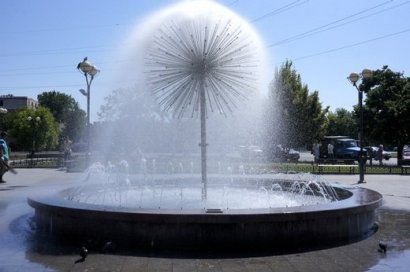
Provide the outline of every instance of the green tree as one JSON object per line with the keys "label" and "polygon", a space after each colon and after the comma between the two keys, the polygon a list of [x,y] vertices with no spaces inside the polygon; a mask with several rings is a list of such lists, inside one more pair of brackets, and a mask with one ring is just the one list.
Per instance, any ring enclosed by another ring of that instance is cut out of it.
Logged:
{"label": "green tree", "polygon": [[[160,110],[158,104],[149,93],[143,92],[136,86],[134,87],[117,89],[112,91],[105,99],[105,104],[101,106],[99,114],[99,119],[102,123],[95,127],[93,133],[97,133],[101,136],[105,136],[111,139],[116,138],[116,153],[123,158],[129,155],[138,154],[147,150],[157,152],[162,152],[170,148],[178,147],[170,142],[175,133],[171,132],[172,128],[176,129],[175,120],[169,118],[168,114]],[[178,145],[185,142],[181,137],[176,139]],[[124,133],[124,128],[126,128],[127,133]]]}
{"label": "green tree", "polygon": [[399,147],[399,156],[401,153],[401,147],[405,144],[410,144],[410,78],[406,77],[400,72],[395,72],[389,69],[387,65],[373,72],[373,78],[365,82],[361,87],[367,92],[367,96],[365,100],[364,111],[365,134],[370,142],[375,143],[381,143],[390,146],[395,146]]}
{"label": "green tree", "polygon": [[86,124],[86,114],[83,110],[79,108],[79,104],[75,100],[74,98],[69,95],[54,91],[49,92],[44,92],[38,96],[38,100],[41,106],[48,108],[51,112],[55,119],[60,125],[62,128],[61,136],[67,136],[74,141],[78,141],[82,137],[85,130]]}
{"label": "green tree", "polygon": [[[10,133],[16,141],[16,145],[26,150],[31,150],[33,146],[33,139],[35,144],[35,151],[48,150],[55,150],[58,146],[59,131],[58,124],[49,110],[43,106],[36,109],[27,109],[21,110],[15,114],[12,126],[9,131]],[[30,116],[32,120],[28,120]],[[35,118],[39,117],[38,120]]]}
{"label": "green tree", "polygon": [[292,66],[292,62],[287,61],[275,74],[275,78],[270,85],[269,95],[266,118],[267,128],[266,144],[265,148],[271,149],[280,144],[286,147],[300,147],[311,148],[311,145],[323,137],[325,132],[326,116],[328,108],[323,109],[319,99],[319,93],[316,91],[310,93],[307,85],[302,84],[301,76],[297,72]]}
{"label": "green tree", "polygon": [[357,119],[354,113],[342,108],[338,108],[333,112],[329,111],[327,115],[327,124],[326,135],[330,135],[337,136],[337,135],[344,136],[348,136],[355,139],[358,137],[358,130]]}

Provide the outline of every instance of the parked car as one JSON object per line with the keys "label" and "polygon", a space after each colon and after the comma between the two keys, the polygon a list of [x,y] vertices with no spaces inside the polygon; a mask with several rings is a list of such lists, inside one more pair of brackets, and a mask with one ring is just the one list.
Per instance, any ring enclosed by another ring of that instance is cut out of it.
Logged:
{"label": "parked car", "polygon": [[[379,147],[373,146],[365,146],[367,147],[363,147],[367,150],[368,158],[369,160],[370,158],[375,159],[376,157],[377,152],[379,149]],[[383,155],[382,155],[384,160],[389,160],[391,157],[391,153],[387,151],[383,150]]]}
{"label": "parked car", "polygon": [[258,146],[250,145],[252,146],[240,146],[239,149],[241,157],[248,160],[263,160],[267,159],[276,162],[298,162],[300,158],[300,152],[292,148],[285,148],[280,145],[276,146],[273,151],[269,151],[270,153],[269,155],[267,150],[263,150]]}
{"label": "parked car", "polygon": [[72,144],[71,148],[73,152],[83,152],[87,151],[87,143],[83,142],[77,142],[73,144]]}
{"label": "parked car", "polygon": [[400,164],[403,165],[410,165],[410,146],[407,146],[409,147],[403,149],[402,158],[400,161]]}
{"label": "parked car", "polygon": [[253,145],[249,146],[240,146],[239,149],[240,153],[242,158],[249,159],[262,159],[263,157],[263,150],[258,146]]}
{"label": "parked car", "polygon": [[300,158],[300,152],[292,148],[285,148],[281,146],[283,145],[277,145],[272,155],[274,161],[283,162],[298,162]]}
{"label": "parked car", "polygon": [[[325,136],[323,140],[320,145],[320,161],[329,162],[337,162],[352,163],[355,161],[359,161],[360,155],[360,148],[357,144],[357,140],[350,138],[346,136]],[[333,144],[334,158],[328,158],[328,144]],[[366,161],[367,157],[366,154],[363,156]],[[368,153],[364,148],[363,152]]]}

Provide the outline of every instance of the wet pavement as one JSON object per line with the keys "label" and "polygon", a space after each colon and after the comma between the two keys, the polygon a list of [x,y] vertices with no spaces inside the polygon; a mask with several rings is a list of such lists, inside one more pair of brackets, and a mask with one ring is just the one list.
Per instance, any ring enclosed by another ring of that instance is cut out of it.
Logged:
{"label": "wet pavement", "polygon": [[[91,249],[86,259],[82,261],[79,254],[81,246],[63,246],[54,242],[37,238],[35,226],[32,222],[34,211],[27,203],[27,196],[52,194],[85,178],[83,173],[73,173],[52,169],[20,169],[18,175],[6,174],[7,183],[0,185],[0,272],[13,271],[173,271],[212,271],[219,272],[236,271],[374,271],[409,271],[410,263],[410,176],[390,175],[366,175],[366,183],[359,185],[382,193],[385,204],[376,212],[376,220],[378,224],[378,231],[369,238],[352,244],[326,249],[290,254],[268,256],[248,257],[233,256],[191,257],[173,254],[158,255],[147,252],[124,252],[116,247],[105,253]],[[333,176],[324,176],[325,180],[355,186],[358,179],[357,175]],[[387,252],[380,252],[379,246],[380,241],[387,245]]]}

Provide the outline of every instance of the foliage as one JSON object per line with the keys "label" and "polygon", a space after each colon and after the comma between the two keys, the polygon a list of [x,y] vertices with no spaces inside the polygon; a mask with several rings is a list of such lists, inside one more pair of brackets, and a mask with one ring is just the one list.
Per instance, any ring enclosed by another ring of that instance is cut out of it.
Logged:
{"label": "foliage", "polygon": [[[132,155],[139,156],[143,151],[152,150],[158,152],[165,147],[174,146],[165,141],[175,136],[169,131],[173,119],[168,119],[166,115],[159,109],[158,104],[150,95],[136,87],[134,88],[124,88],[113,90],[109,96],[105,98],[105,103],[100,109],[98,114],[100,122],[95,128],[93,132],[99,134],[99,138],[108,137],[107,141],[113,141],[110,139],[116,139],[116,145],[115,147],[117,155],[125,156],[125,153]],[[124,128],[126,128],[127,133],[124,133]],[[107,146],[108,149],[112,148]]]}
{"label": "foliage", "polygon": [[365,134],[370,142],[375,143],[381,143],[392,146],[398,146],[400,151],[401,145],[410,143],[410,78],[404,77],[403,73],[398,72],[394,72],[387,67],[389,66],[383,66],[382,68],[373,72],[373,78],[369,81],[363,82],[363,85],[360,86],[367,94],[364,107],[364,114]]}
{"label": "foliage", "polygon": [[15,118],[16,112],[14,111],[9,111],[5,114],[0,114],[0,130],[3,131],[8,131],[12,126]]}
{"label": "foliage", "polygon": [[[33,141],[35,142],[35,151],[48,150],[53,150],[57,148],[58,144],[59,133],[58,124],[55,120],[51,112],[46,107],[40,107],[36,109],[25,109],[21,110],[15,114],[12,125],[9,130],[9,134],[15,139],[15,146],[27,150],[31,150],[33,146]],[[28,120],[29,115],[33,119]],[[38,121],[35,119],[39,117]]]}
{"label": "foliage", "polygon": [[354,139],[356,139],[358,135],[358,130],[357,119],[354,113],[342,108],[339,108],[334,112],[329,111],[327,115],[327,126],[326,135],[330,135],[337,136],[337,135],[344,136],[348,136]]}
{"label": "foliage", "polygon": [[82,137],[86,124],[86,114],[83,110],[79,108],[79,104],[75,100],[74,98],[69,95],[54,91],[49,92],[44,92],[38,96],[38,100],[41,106],[48,108],[51,112],[57,122],[61,125],[62,129],[62,136],[67,136],[74,141],[78,141]]}
{"label": "foliage", "polygon": [[322,138],[325,133],[326,115],[328,108],[323,109],[319,99],[319,93],[316,91],[310,94],[307,85],[302,84],[301,77],[292,66],[292,62],[287,61],[275,74],[275,78],[270,85],[269,98],[267,109],[267,128],[266,147],[270,150],[278,144],[288,147],[303,147],[310,148],[312,144]]}

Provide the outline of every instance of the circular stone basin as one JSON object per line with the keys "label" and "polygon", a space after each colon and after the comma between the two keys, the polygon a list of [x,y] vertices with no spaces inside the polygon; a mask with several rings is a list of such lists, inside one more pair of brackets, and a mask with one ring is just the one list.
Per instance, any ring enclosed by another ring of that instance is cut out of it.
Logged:
{"label": "circular stone basin", "polygon": [[327,247],[350,243],[366,238],[375,231],[375,211],[382,203],[382,196],[377,192],[363,188],[332,185],[333,189],[339,195],[339,200],[327,203],[289,207],[245,209],[200,208],[164,209],[116,207],[69,201],[67,197],[75,188],[62,191],[60,195],[28,198],[28,204],[35,209],[35,219],[40,230],[45,234],[61,240],[76,241],[83,243],[87,241],[103,244],[109,241],[130,249],[203,251],[214,252],[240,252],[253,253],[263,251],[281,253]]}

